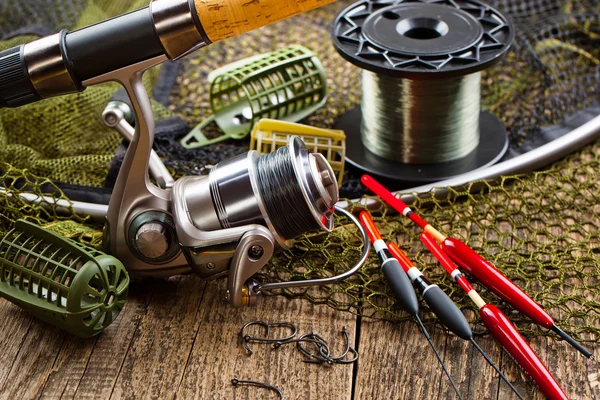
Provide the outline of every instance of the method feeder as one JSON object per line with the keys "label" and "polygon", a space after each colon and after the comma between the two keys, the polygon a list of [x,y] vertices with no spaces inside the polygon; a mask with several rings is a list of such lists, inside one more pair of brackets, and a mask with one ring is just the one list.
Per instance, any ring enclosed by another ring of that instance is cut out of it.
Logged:
{"label": "method feeder", "polygon": [[421,330],[434,352],[441,366],[458,397],[463,399],[457,387],[445,365],[428,332],[422,322],[418,314],[419,310],[419,303],[415,292],[407,275],[402,268],[398,260],[392,256],[380,233],[368,212],[364,211],[360,215],[360,221],[367,233],[372,244],[381,262],[381,268],[386,278],[394,296],[402,308],[408,313],[415,318]]}
{"label": "method feeder", "polygon": [[[55,96],[82,91],[87,87],[108,82],[119,82],[127,92],[136,122],[133,137],[123,160],[109,204],[103,243],[106,251],[121,261],[133,275],[163,277],[192,272],[207,280],[228,275],[228,301],[235,307],[254,304],[260,290],[336,283],[357,271],[367,258],[370,244],[357,219],[336,205],[339,194],[335,174],[323,156],[311,153],[298,138],[291,138],[288,144],[272,154],[261,156],[254,151],[223,162],[213,168],[207,176],[185,177],[174,182],[168,178],[163,188],[153,184],[148,175],[149,165],[160,161],[151,156],[155,127],[150,99],[141,79],[145,71],[168,60],[176,60],[202,47],[329,3],[334,0],[263,0],[256,2],[241,0],[153,0],[148,7],[72,32],[65,31],[0,52],[0,107],[17,107]],[[363,255],[355,266],[345,273],[331,278],[260,285],[251,278],[268,262],[275,251],[291,247],[295,237],[313,230],[332,230],[335,210],[345,215],[357,226],[365,241]],[[122,134],[131,138],[131,129],[121,126]],[[116,126],[127,122],[117,118],[111,120]],[[162,171],[154,169],[153,175]]]}
{"label": "method feeder", "polygon": [[470,342],[508,385],[515,394],[522,400],[523,398],[516,388],[509,382],[507,378],[478,344],[475,340],[471,329],[464,315],[453,301],[436,285],[431,282],[410,260],[406,255],[395,243],[392,242],[387,244],[390,252],[398,261],[424,299],[432,311],[448,329],[461,338]]}
{"label": "method feeder", "polygon": [[553,400],[562,400],[568,398],[547,368],[510,320],[496,307],[485,302],[460,272],[456,266],[438,245],[433,237],[426,232],[421,234],[421,239],[446,270],[461,287],[479,309],[481,319],[494,338],[505,348],[519,366],[537,385],[546,396]]}
{"label": "method feeder", "polygon": [[455,238],[447,237],[431,226],[422,218],[414,212],[402,201],[385,188],[373,178],[364,174],[360,181],[393,208],[407,217],[440,243],[443,250],[454,262],[514,308],[530,318],[539,325],[555,332],[585,356],[591,358],[593,354],[558,327],[551,316],[538,304],[507,277],[463,242]]}

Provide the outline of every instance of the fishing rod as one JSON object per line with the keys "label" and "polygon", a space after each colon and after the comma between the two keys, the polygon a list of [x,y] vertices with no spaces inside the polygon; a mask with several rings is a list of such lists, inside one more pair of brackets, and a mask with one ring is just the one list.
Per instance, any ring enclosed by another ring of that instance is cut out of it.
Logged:
{"label": "fishing rod", "polygon": [[[107,209],[103,241],[104,250],[121,261],[131,273],[139,276],[166,277],[194,272],[207,281],[228,274],[227,299],[233,307],[249,306],[256,302],[261,288],[252,277],[267,263],[275,251],[288,248],[299,234],[314,230],[330,231],[333,227],[333,215],[339,196],[335,174],[323,155],[312,153],[299,138],[292,138],[286,147],[268,155],[251,152],[220,163],[204,176],[190,176],[164,182],[165,188],[155,185],[149,178],[148,169],[152,159],[152,149],[155,133],[155,123],[150,98],[141,79],[145,71],[168,60],[176,60],[198,49],[335,1],[331,0],[152,0],[147,7],[73,31],[67,30],[0,52],[0,108],[14,108],[53,97],[82,91],[91,86],[112,82],[120,83],[128,95],[136,122],[133,137],[122,162]],[[25,196],[32,201],[44,201],[36,196]],[[311,284],[323,284],[323,280],[313,280]]]}
{"label": "fishing rod", "polygon": [[470,341],[478,351],[508,385],[513,392],[522,400],[522,396],[475,340],[472,331],[466,318],[457,306],[440,287],[433,283],[416,267],[402,250],[394,242],[389,242],[388,247],[392,255],[397,259],[399,263],[432,311],[449,330],[464,340]]}
{"label": "fishing rod", "polygon": [[479,309],[481,319],[494,338],[505,348],[524,372],[529,375],[546,396],[551,399],[567,399],[566,395],[547,368],[514,325],[498,308],[485,302],[470,284],[450,258],[443,251],[432,236],[426,232],[421,234],[421,239],[446,270],[461,287]]}
{"label": "fishing rod", "polygon": [[463,399],[455,383],[445,365],[429,334],[421,320],[418,314],[419,310],[419,303],[416,294],[406,273],[405,273],[397,259],[392,256],[379,231],[375,225],[369,213],[363,211],[360,215],[360,221],[366,231],[373,246],[378,255],[381,262],[381,267],[395,298],[400,304],[403,309],[415,318],[421,330],[434,352],[443,370],[447,376],[451,385],[459,398]]}
{"label": "fishing rod", "polygon": [[394,195],[373,178],[367,175],[363,175],[361,181],[364,185],[385,201],[385,202],[419,226],[439,243],[441,243],[443,251],[456,263],[490,290],[516,309],[533,320],[537,324],[556,333],[565,340],[587,358],[592,358],[592,353],[556,325],[552,317],[537,303],[507,277],[489,262],[460,240],[444,235],[432,226],[417,214],[401,200]]}

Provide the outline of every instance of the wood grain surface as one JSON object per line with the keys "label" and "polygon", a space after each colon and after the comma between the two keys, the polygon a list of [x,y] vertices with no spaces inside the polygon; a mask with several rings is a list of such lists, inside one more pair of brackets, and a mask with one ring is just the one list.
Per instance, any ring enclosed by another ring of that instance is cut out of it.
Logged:
{"label": "wood grain surface", "polygon": [[[34,319],[14,305],[0,299],[0,318],[3,322],[0,338],[0,399],[276,399],[277,395],[263,389],[248,387],[234,388],[231,384],[232,377],[262,381],[279,387],[288,399],[452,399],[456,397],[431,350],[414,322],[397,324],[358,318],[351,314],[333,310],[325,305],[314,305],[304,300],[290,300],[279,297],[264,297],[257,307],[235,310],[224,301],[225,281],[204,283],[193,275],[165,280],[152,280],[134,283],[124,311],[108,329],[96,338],[80,339]],[[302,358],[292,344],[276,350],[265,344],[251,344],[255,354],[247,356],[239,341],[239,331],[244,323],[257,319],[271,321],[290,321],[298,326],[299,333],[316,332],[325,337],[339,354],[343,346],[342,327],[347,326],[353,344],[358,340],[359,360],[355,365],[322,366],[302,363]],[[438,329],[431,329],[431,335],[465,399],[517,399],[481,356],[466,342],[447,335]],[[600,388],[597,363],[586,360],[567,345],[550,336],[532,339],[531,344],[548,366],[571,399],[597,399]],[[528,400],[544,398],[494,341],[486,336],[477,340]],[[590,350],[600,351],[594,343]]]}
{"label": "wood grain surface", "polygon": [[195,0],[196,9],[204,30],[211,41],[215,42],[227,39],[289,17],[331,3],[336,0]]}

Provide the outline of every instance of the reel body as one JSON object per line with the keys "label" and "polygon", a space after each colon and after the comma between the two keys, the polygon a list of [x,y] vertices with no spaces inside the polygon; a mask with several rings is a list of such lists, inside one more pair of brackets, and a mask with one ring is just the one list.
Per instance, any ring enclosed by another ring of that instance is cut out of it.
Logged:
{"label": "reel body", "polygon": [[[183,273],[196,272],[202,279],[211,280],[228,275],[228,300],[233,306],[253,305],[260,290],[258,284],[251,279],[270,259],[277,250],[290,248],[294,238],[304,233],[317,229],[332,230],[335,204],[339,201],[337,178],[323,154],[310,152],[298,137],[290,135],[287,145],[270,154],[261,155],[255,150],[220,163],[211,169],[207,175],[183,177],[174,183],[164,166],[151,152],[146,162],[148,167],[136,173],[143,174],[148,197],[143,196],[126,182],[121,183],[124,187],[115,187],[114,193],[126,193],[119,203],[134,205],[126,215],[122,207],[111,217],[114,202],[119,200],[113,195],[106,224],[104,245],[121,259],[126,258],[129,272],[142,276],[166,277]],[[132,141],[125,159],[132,152],[142,126],[137,122],[135,131],[126,119],[130,111],[124,103],[111,102],[103,115],[106,124],[116,129]],[[157,183],[165,183],[164,189],[149,182],[147,168]],[[129,172],[122,167],[117,184],[122,174]],[[154,192],[160,194],[163,198],[149,196]],[[112,231],[120,239],[114,243]],[[120,228],[115,233],[114,220]]]}

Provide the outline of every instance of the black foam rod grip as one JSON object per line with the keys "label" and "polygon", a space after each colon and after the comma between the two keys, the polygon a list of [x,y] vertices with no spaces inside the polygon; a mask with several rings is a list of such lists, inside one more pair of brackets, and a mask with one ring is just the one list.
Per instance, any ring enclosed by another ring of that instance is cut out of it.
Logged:
{"label": "black foam rod grip", "polygon": [[408,277],[396,259],[390,258],[385,263],[382,268],[384,274],[392,291],[394,296],[405,311],[414,316],[418,314],[419,309],[418,300],[412,285]]}
{"label": "black foam rod grip", "polygon": [[17,107],[34,102],[42,98],[37,93],[30,80],[26,65],[24,59],[23,45],[0,52],[0,108],[5,107]]}
{"label": "black foam rod grip", "polygon": [[452,300],[436,285],[432,285],[422,294],[425,301],[429,306],[433,312],[447,328],[458,336],[465,340],[470,340],[473,336],[471,329],[464,315]]}

